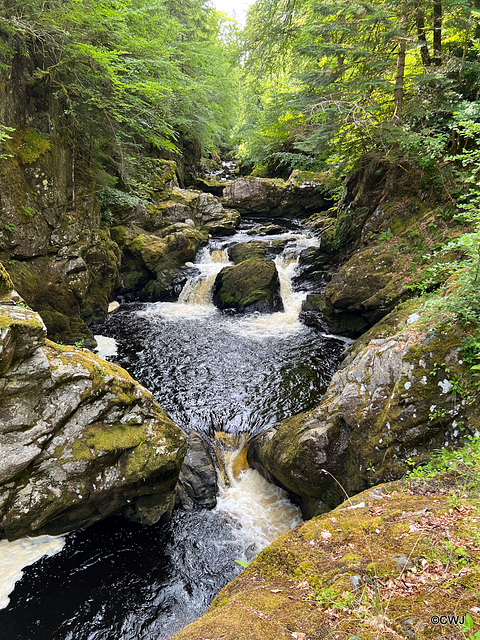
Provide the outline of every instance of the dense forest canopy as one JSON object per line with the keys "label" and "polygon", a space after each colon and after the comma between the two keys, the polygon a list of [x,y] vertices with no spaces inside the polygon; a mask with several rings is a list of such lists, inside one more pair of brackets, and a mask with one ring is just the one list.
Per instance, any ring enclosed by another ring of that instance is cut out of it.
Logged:
{"label": "dense forest canopy", "polygon": [[11,61],[23,46],[34,52],[36,68],[30,82],[46,83],[69,119],[69,134],[73,145],[85,152],[77,156],[128,177],[128,166],[138,153],[176,153],[179,144],[190,143],[201,147],[204,153],[222,148],[229,144],[229,133],[235,117],[237,100],[237,84],[231,43],[235,41],[235,32],[224,15],[214,10],[206,0],[87,0],[3,0],[0,10],[0,30],[3,36],[2,55],[4,68],[8,68]]}
{"label": "dense forest canopy", "polygon": [[463,144],[460,140],[480,117],[478,101],[480,70],[480,2],[449,0],[428,3],[422,0],[381,2],[338,0],[258,0],[250,11],[245,34],[245,58],[244,79],[246,95],[243,119],[241,157],[257,166],[282,164],[291,167],[333,167],[344,174],[360,156],[371,151],[433,166],[445,151],[456,153]]}

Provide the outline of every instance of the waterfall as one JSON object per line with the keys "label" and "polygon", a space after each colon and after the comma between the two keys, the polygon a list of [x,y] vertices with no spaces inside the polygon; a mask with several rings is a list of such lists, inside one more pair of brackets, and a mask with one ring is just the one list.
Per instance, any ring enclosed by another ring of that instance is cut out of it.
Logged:
{"label": "waterfall", "polygon": [[[150,390],[171,419],[187,432],[195,430],[208,439],[217,469],[218,484],[217,507],[211,510],[175,510],[171,521],[145,528],[117,516],[66,536],[62,551],[25,570],[24,579],[17,585],[9,606],[3,610],[2,631],[13,640],[92,638],[99,640],[120,637],[124,640],[165,640],[204,612],[219,590],[241,570],[235,559],[249,561],[276,537],[302,522],[298,508],[291,504],[286,493],[266,480],[246,463],[249,439],[281,420],[315,406],[324,392],[344,350],[344,343],[325,336],[300,323],[299,315],[306,292],[296,291],[292,285],[302,250],[318,244],[318,239],[290,231],[270,237],[244,233],[213,239],[196,256],[194,267],[177,302],[122,304],[95,332],[109,337],[96,336],[100,353],[126,368],[136,380]],[[233,243],[254,241],[283,243],[283,251],[275,259],[284,311],[270,314],[223,314],[212,304],[212,290],[217,274],[229,263],[227,250]],[[62,548],[64,538],[0,543],[0,572],[6,586],[0,593],[4,604],[23,567]],[[18,556],[17,567],[4,569],[1,565],[3,552]],[[40,546],[31,552],[29,544]]]}
{"label": "waterfall", "polygon": [[213,249],[206,247],[199,251],[196,262],[192,265],[199,273],[189,279],[184,286],[179,296],[178,302],[173,303],[167,302],[156,303],[140,313],[149,317],[160,315],[164,318],[169,318],[173,320],[177,318],[201,318],[216,313],[217,309],[212,302],[212,291],[217,274],[230,263],[226,249]]}
{"label": "waterfall", "polygon": [[284,307],[283,311],[270,314],[246,316],[238,321],[235,330],[245,336],[256,339],[289,337],[301,331],[304,327],[299,318],[302,304],[306,296],[306,292],[293,292],[292,281],[298,266],[300,252],[297,246],[292,249],[287,249],[274,259],[280,282],[280,293]]}
{"label": "waterfall", "polygon": [[302,522],[300,509],[289,501],[287,492],[270,483],[256,470],[249,468],[247,460],[248,443],[251,435],[247,433],[232,434],[223,432],[217,432],[213,443],[218,469],[219,490],[216,511],[225,514],[238,524],[232,528],[234,537],[241,542],[246,550],[257,554],[276,538]]}

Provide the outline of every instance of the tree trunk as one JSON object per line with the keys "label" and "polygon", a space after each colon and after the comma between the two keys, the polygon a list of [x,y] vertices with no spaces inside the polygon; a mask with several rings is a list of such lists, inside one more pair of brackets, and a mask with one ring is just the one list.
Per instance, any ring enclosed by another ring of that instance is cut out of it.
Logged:
{"label": "tree trunk", "polygon": [[442,34],[443,12],[442,3],[435,0],[433,8],[434,27],[433,40],[433,58],[435,66],[440,66],[442,63]]}
{"label": "tree trunk", "polygon": [[405,13],[402,17],[402,28],[405,35],[399,39],[397,57],[396,75],[394,93],[394,112],[392,120],[395,124],[400,124],[402,117],[402,111],[404,91],[404,81],[406,57],[406,38],[408,26],[408,19]]}
{"label": "tree trunk", "polygon": [[431,60],[426,37],[424,14],[423,10],[417,7],[416,14],[416,20],[417,34],[418,40],[420,44],[420,52],[421,56],[422,64],[426,67],[430,66]]}

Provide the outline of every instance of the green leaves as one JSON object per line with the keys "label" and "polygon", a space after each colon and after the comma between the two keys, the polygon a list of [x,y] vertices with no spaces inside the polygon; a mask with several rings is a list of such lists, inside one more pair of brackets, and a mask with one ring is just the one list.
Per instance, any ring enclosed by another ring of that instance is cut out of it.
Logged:
{"label": "green leaves", "polygon": [[236,84],[231,79],[229,54],[219,37],[221,17],[209,7],[206,0],[184,0],[181,4],[167,0],[55,0],[45,3],[40,0],[26,0],[13,4],[4,0],[0,4],[0,20],[22,35],[38,56],[39,67],[33,74],[32,82],[48,83],[68,119],[66,131],[82,160],[90,156],[89,166],[97,164],[119,173],[125,181],[126,156],[137,153],[141,146],[147,151],[176,152],[179,138],[187,138],[208,150],[217,148],[227,137],[231,122],[227,112],[235,102]]}

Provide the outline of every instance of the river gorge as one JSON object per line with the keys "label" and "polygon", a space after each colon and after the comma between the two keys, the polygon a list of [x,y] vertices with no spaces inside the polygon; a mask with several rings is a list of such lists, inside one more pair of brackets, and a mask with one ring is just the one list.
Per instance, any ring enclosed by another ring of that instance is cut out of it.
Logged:
{"label": "river gorge", "polygon": [[[44,537],[0,543],[0,560],[9,556],[15,567],[7,570],[1,586],[5,608],[0,614],[0,622],[11,640],[50,640],[97,639],[166,639],[202,614],[218,591],[242,569],[238,562],[250,562],[267,544],[302,520],[299,508],[293,505],[285,492],[266,481],[257,471],[247,467],[246,454],[249,439],[286,417],[314,407],[323,394],[349,340],[321,333],[300,323],[299,316],[306,293],[294,280],[300,273],[298,262],[302,250],[318,245],[318,239],[294,221],[287,222],[290,228],[275,236],[247,234],[256,222],[245,222],[235,236],[213,238],[199,251],[177,302],[126,303],[110,314],[105,324],[95,328],[100,354],[123,365],[135,379],[152,391],[155,399],[184,431],[201,433],[215,461],[218,481],[217,505],[213,510],[176,510],[170,523],[144,527],[116,517],[60,538]],[[275,261],[279,275],[283,310],[268,314],[230,314],[219,311],[212,303],[212,290],[217,273],[229,263],[228,247],[253,241],[280,246]],[[7,593],[13,586],[12,575],[36,556],[47,555],[28,568],[8,600]]]}

